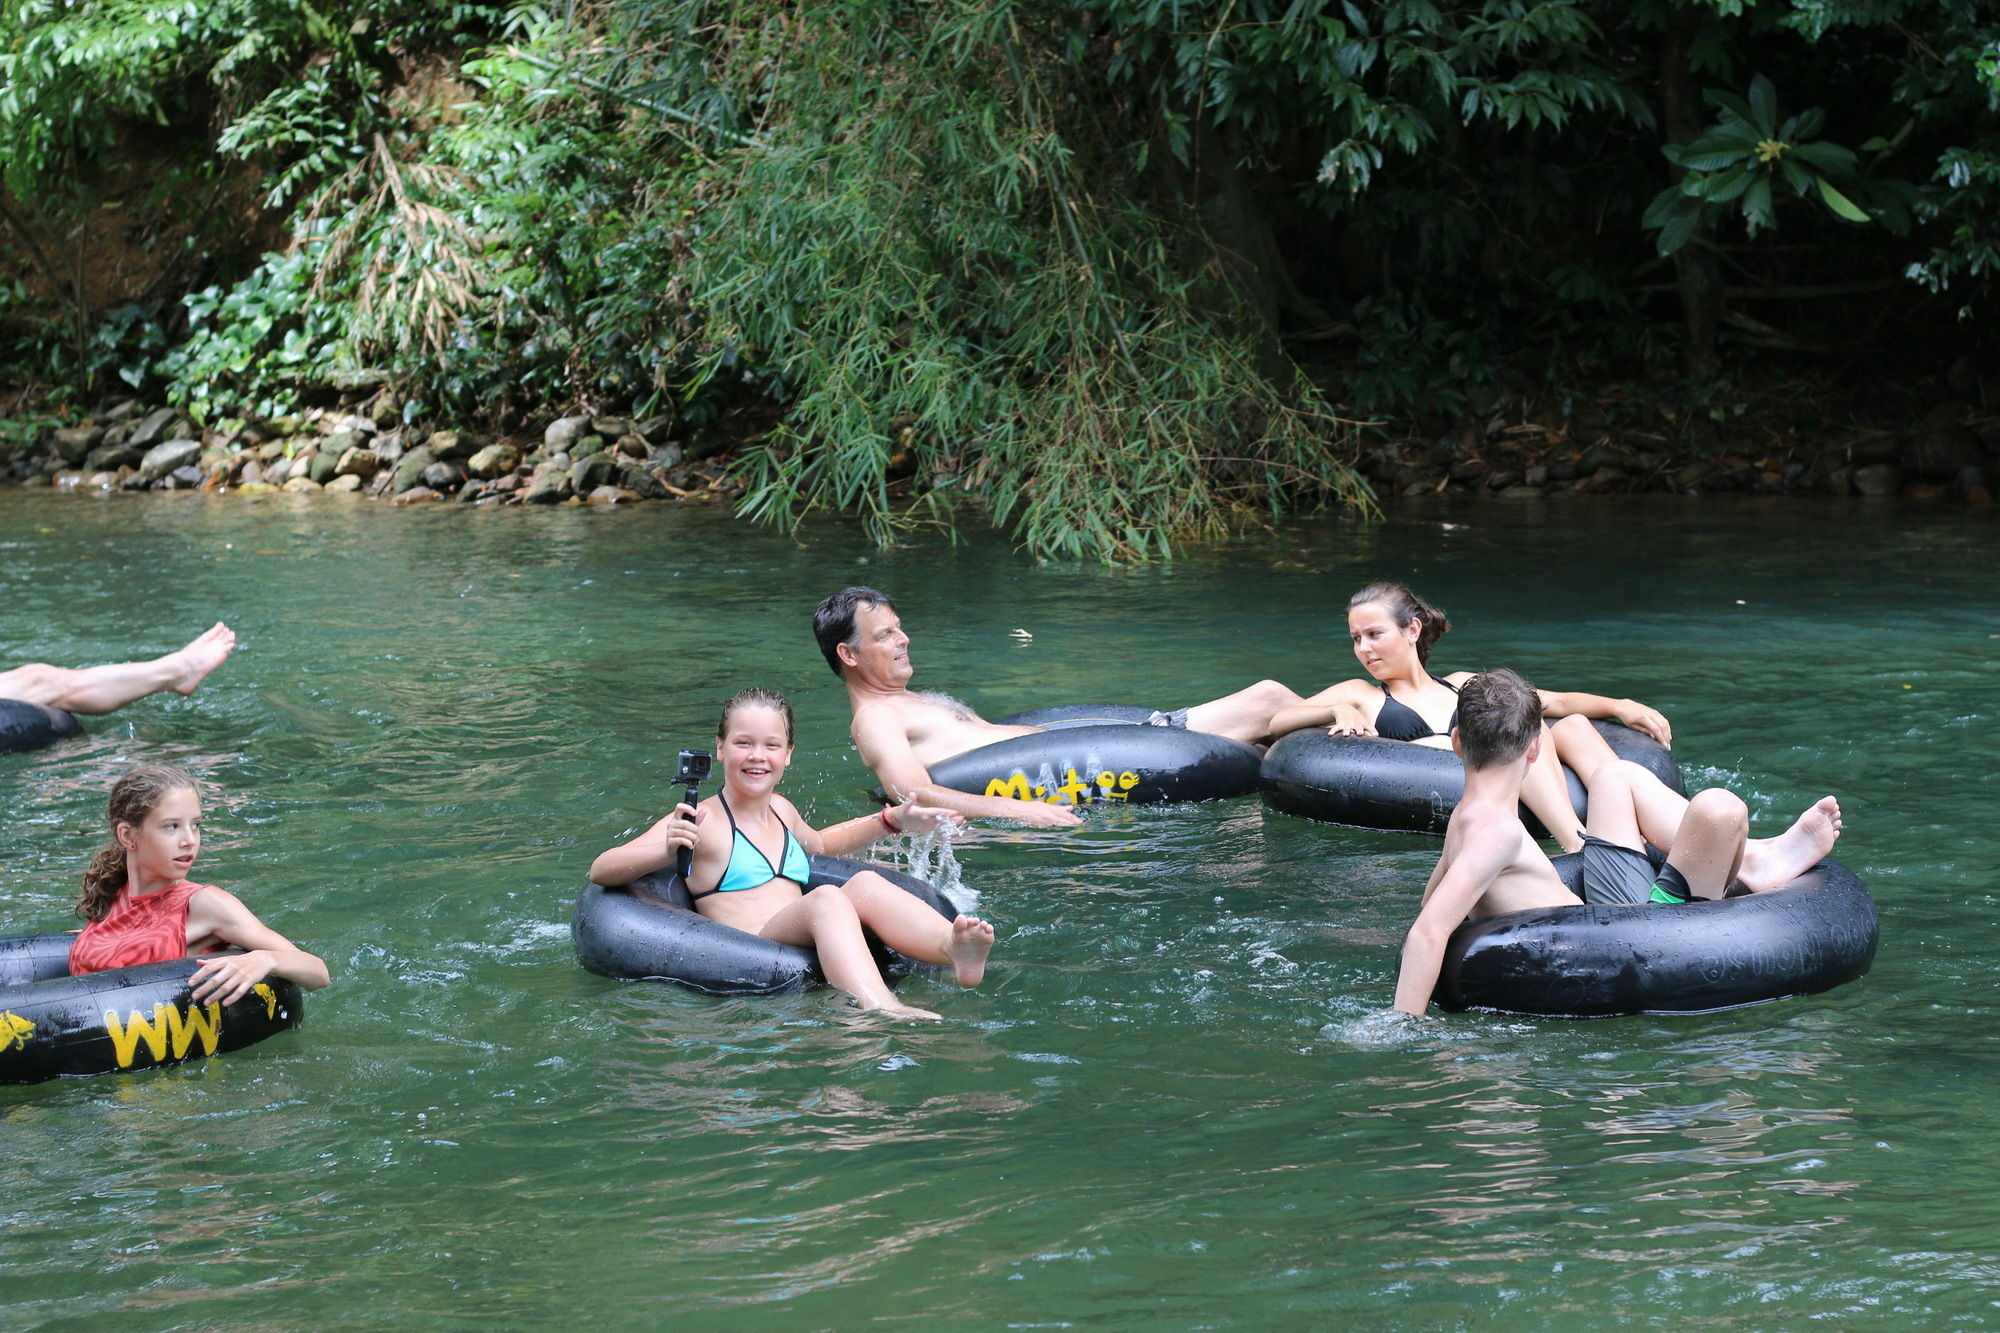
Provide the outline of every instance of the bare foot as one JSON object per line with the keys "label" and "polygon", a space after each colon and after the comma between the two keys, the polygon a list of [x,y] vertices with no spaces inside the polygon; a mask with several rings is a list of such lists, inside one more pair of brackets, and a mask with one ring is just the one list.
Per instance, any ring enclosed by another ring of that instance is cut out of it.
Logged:
{"label": "bare foot", "polygon": [[983,978],[988,955],[995,939],[995,931],[991,924],[979,918],[960,915],[955,918],[946,951],[954,967],[957,981],[962,988],[977,987]]}
{"label": "bare foot", "polygon": [[1746,845],[1738,878],[1751,892],[1762,892],[1785,884],[1816,864],[1832,850],[1842,831],[1843,821],[1837,799],[1829,795],[1808,808],[1788,831],[1773,838],[1752,840]]}
{"label": "bare foot", "polygon": [[191,695],[204,679],[230,656],[236,641],[235,633],[222,622],[217,623],[176,653],[169,655],[175,666],[175,679],[170,687],[181,695]]}
{"label": "bare foot", "polygon": [[932,1021],[943,1021],[942,1016],[932,1011],[896,1003],[871,1007],[863,1006],[864,1011],[879,1013],[891,1017],[920,1019]]}

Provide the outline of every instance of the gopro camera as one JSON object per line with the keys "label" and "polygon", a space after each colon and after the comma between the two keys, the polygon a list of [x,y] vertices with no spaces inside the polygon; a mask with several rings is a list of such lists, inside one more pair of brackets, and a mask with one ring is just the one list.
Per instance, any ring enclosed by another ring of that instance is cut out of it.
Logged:
{"label": "gopro camera", "polygon": [[[680,750],[679,765],[674,781],[685,788],[685,804],[695,806],[700,798],[696,787],[710,776],[712,768],[712,753],[700,750]],[[677,873],[684,883],[691,868],[692,853],[690,849],[684,848],[679,851],[676,861]]]}
{"label": "gopro camera", "polygon": [[698,750],[680,750],[679,755],[679,767],[674,780],[676,784],[691,787],[706,781],[709,777],[712,769],[712,756],[710,752]]}

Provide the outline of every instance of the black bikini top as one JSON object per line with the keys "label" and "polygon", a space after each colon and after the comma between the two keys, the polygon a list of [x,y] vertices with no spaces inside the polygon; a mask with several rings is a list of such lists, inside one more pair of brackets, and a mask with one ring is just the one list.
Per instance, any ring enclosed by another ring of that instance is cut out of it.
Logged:
{"label": "black bikini top", "polygon": [[[1386,682],[1377,682],[1386,697],[1375,719],[1374,727],[1378,736],[1399,741],[1414,741],[1441,734],[1447,734],[1450,729],[1457,726],[1459,715],[1455,707],[1447,725],[1446,733],[1434,731],[1420,714],[1391,695]],[[1456,695],[1459,689],[1440,677],[1433,677]]]}

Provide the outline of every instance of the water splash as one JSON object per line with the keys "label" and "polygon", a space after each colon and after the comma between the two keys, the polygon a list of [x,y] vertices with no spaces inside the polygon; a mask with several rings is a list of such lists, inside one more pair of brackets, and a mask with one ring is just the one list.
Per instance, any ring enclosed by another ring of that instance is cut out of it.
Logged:
{"label": "water splash", "polygon": [[945,826],[936,829],[907,835],[905,849],[906,868],[908,873],[931,884],[967,914],[977,912],[980,894],[964,884],[960,865],[953,852],[953,826]]}

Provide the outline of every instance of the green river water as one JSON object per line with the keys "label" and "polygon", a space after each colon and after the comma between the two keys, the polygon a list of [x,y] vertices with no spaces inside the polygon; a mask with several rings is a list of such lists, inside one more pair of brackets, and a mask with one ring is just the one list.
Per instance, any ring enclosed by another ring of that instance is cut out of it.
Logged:
{"label": "green river water", "polygon": [[[1995,514],[1836,502],[1666,500],[1402,507],[1368,529],[1330,518],[1154,569],[1045,566],[985,535],[881,553],[832,522],[787,537],[696,507],[479,511],[188,495],[85,497],[0,491],[0,661],[86,663],[164,652],[219,617],[240,631],[240,651],[195,697],[147,699],[44,752],[0,757],[0,925],[62,930],[114,776],[139,759],[188,764],[213,784],[199,880],[223,884],[333,968],[301,1028],[239,1053],[167,1070],[0,1089],[0,1326],[15,1330],[788,1327],[1595,1329],[2000,1328],[2000,1098],[1995,1097],[2000,679]],[[1830,790],[1848,816],[1841,852],[1879,902],[1882,945],[1872,974],[1831,994],[1709,1016],[1560,1023],[1473,1014],[1387,1022],[1397,950],[1437,843],[1319,826],[1238,802],[1098,812],[1072,833],[980,828],[955,844],[964,882],[1002,931],[987,986],[969,994],[920,977],[904,993],[948,1018],[933,1026],[859,1016],[833,992],[732,1001],[585,974],[571,958],[567,915],[590,858],[666,808],[676,749],[706,743],[722,698],[753,681],[791,692],[802,729],[786,791],[821,824],[861,811],[867,778],[847,743],[845,699],[809,639],[815,600],[857,580],[897,596],[923,687],[953,690],[990,715],[1059,701],[1186,705],[1267,675],[1309,690],[1356,673],[1341,618],[1347,592],[1374,576],[1403,577],[1455,616],[1439,667],[1515,666],[1542,685],[1635,696],[1667,712],[1690,785],[1730,784],[1769,832]]]}

